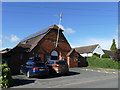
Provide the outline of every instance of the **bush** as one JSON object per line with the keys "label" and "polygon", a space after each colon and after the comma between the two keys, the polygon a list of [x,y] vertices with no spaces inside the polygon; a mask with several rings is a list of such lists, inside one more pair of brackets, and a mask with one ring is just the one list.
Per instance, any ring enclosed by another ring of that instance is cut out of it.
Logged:
{"label": "bush", "polygon": [[109,58],[111,57],[107,54],[103,54],[101,58]]}
{"label": "bush", "polygon": [[0,77],[1,87],[2,88],[7,88],[13,85],[13,79],[12,78],[10,69],[6,63],[5,62],[0,66],[2,69],[2,76]]}
{"label": "bush", "polygon": [[95,56],[91,56],[93,57],[87,58],[88,66],[91,67],[105,68],[114,69],[120,69],[119,64],[120,66],[120,63],[110,58],[99,58]]}
{"label": "bush", "polygon": [[95,53],[92,55],[100,58],[100,55],[96,53]]}

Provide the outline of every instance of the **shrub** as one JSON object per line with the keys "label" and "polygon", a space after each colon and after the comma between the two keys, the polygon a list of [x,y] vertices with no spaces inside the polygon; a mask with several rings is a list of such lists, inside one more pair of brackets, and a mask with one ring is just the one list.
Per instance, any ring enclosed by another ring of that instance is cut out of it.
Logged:
{"label": "shrub", "polygon": [[96,53],[95,53],[92,55],[100,58],[100,55]]}
{"label": "shrub", "polygon": [[120,69],[119,64],[120,66],[120,63],[110,58],[99,58],[95,56],[91,56],[93,57],[87,58],[88,66],[91,67],[105,68],[116,69]]}
{"label": "shrub", "polygon": [[2,88],[7,88],[13,85],[13,79],[12,78],[10,69],[6,63],[5,62],[0,66],[2,69],[2,76],[0,77],[1,87]]}
{"label": "shrub", "polygon": [[103,54],[101,58],[109,58],[111,57],[107,54]]}

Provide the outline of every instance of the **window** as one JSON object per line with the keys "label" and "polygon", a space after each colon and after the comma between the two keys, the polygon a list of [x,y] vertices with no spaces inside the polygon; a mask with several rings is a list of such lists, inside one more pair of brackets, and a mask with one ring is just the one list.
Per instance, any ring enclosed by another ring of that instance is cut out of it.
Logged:
{"label": "window", "polygon": [[52,43],[56,43],[56,41],[52,40]]}
{"label": "window", "polygon": [[32,64],[27,64],[24,66],[32,66]]}
{"label": "window", "polygon": [[54,64],[54,61],[48,61],[47,64]]}
{"label": "window", "polygon": [[75,57],[73,57],[73,62],[75,62]]}
{"label": "window", "polygon": [[75,60],[78,61],[78,59]]}
{"label": "window", "polygon": [[65,60],[65,57],[61,57],[61,60]]}
{"label": "window", "polygon": [[[56,43],[56,41],[54,40],[52,40],[52,43]],[[62,42],[58,41],[58,45],[59,44]]]}
{"label": "window", "polygon": [[56,64],[63,65],[67,65],[67,62],[65,61],[58,61],[60,62],[56,62]]}
{"label": "window", "polygon": [[51,56],[47,56],[47,60],[50,60],[51,58]]}
{"label": "window", "polygon": [[38,57],[39,54],[37,53],[35,53],[35,57]]}
{"label": "window", "polygon": [[52,50],[51,56],[51,60],[58,60],[59,59],[58,54],[55,50],[53,52]]}
{"label": "window", "polygon": [[46,65],[43,63],[35,63],[34,66],[39,67],[44,67]]}
{"label": "window", "polygon": [[23,58],[23,54],[21,52],[20,54],[20,60],[24,59]]}
{"label": "window", "polygon": [[58,45],[59,44],[62,42],[58,41]]}

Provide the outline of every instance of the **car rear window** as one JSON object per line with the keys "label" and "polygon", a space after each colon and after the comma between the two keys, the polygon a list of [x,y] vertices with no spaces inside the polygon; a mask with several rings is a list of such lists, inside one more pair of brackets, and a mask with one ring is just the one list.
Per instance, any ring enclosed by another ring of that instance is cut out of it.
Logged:
{"label": "car rear window", "polygon": [[34,66],[39,67],[44,67],[46,65],[43,63],[35,63]]}
{"label": "car rear window", "polygon": [[47,64],[54,64],[54,61],[48,61]]}
{"label": "car rear window", "polygon": [[67,65],[67,62],[65,61],[58,61],[60,62],[56,62],[56,64],[63,65]]}

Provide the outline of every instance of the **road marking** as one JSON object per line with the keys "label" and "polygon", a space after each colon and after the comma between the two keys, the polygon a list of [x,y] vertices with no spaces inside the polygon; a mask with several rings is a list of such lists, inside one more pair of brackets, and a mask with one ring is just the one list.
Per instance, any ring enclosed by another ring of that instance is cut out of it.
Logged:
{"label": "road marking", "polygon": [[115,71],[117,72],[113,71],[114,72],[110,71],[103,71],[90,69],[82,69],[80,70],[92,71],[99,72],[110,73],[117,74],[119,72]]}
{"label": "road marking", "polygon": [[117,77],[112,77],[110,78],[105,78],[93,80],[81,82],[73,83],[69,83],[61,85],[59,85],[48,87],[46,88],[58,88],[63,86],[76,85],[80,84],[91,83],[92,82],[105,80],[119,78]]}

